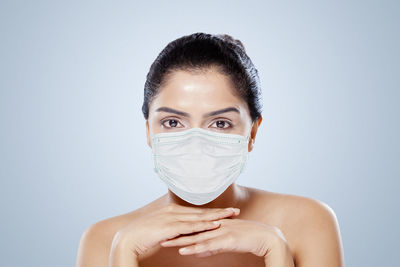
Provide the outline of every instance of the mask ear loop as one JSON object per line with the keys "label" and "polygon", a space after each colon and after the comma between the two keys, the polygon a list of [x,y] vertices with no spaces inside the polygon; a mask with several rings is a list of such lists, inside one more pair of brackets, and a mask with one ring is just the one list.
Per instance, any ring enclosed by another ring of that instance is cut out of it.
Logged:
{"label": "mask ear loop", "polygon": [[[246,137],[246,138],[247,144],[249,140],[251,135],[252,128],[251,126],[250,131]],[[252,125],[253,125],[253,124],[252,123]]]}
{"label": "mask ear loop", "polygon": [[251,134],[249,133],[246,137],[245,136],[246,140],[244,143],[248,146]]}
{"label": "mask ear loop", "polygon": [[247,144],[250,138],[250,134],[248,134],[246,138]]}

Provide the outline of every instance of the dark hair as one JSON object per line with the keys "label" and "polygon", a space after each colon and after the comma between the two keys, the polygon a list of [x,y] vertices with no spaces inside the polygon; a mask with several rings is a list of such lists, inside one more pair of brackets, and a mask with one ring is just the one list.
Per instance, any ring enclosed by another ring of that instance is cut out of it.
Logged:
{"label": "dark hair", "polygon": [[261,116],[262,108],[262,97],[258,72],[251,60],[246,53],[244,46],[241,41],[233,38],[229,35],[225,34],[209,34],[199,32],[181,37],[169,43],[160,53],[151,66],[147,76],[144,88],[144,101],[142,107],[142,111],[147,121],[149,114],[149,105],[158,92],[166,77],[175,70],[202,71],[214,66],[222,73],[229,77],[235,86],[236,92],[247,103],[253,123]]}

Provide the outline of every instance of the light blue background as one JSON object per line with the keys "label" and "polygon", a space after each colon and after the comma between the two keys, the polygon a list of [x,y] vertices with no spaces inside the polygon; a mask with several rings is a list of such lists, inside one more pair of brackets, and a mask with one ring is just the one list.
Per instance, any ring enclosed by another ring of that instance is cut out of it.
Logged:
{"label": "light blue background", "polygon": [[167,189],[153,171],[150,153],[145,137],[145,123],[141,110],[145,77],[152,62],[168,42],[193,32],[227,33],[241,40],[259,71],[263,90],[264,104],[263,121],[246,169],[237,183],[272,191],[313,197],[330,205],[338,217],[343,241],[346,266],[399,266],[400,215],[399,210],[399,113],[399,46],[399,1],[181,1],[141,1],[0,1],[0,48],[0,165],[0,203],[1,207],[0,256],[2,266],[74,266],[81,233],[92,223],[139,208],[165,193]]}

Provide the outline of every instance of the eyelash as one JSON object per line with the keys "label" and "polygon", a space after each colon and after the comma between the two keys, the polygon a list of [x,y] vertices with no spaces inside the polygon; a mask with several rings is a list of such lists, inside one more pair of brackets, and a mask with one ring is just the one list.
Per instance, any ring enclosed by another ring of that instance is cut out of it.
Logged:
{"label": "eyelash", "polygon": [[168,127],[164,125],[164,123],[169,121],[174,120],[178,122],[179,123],[180,123],[178,119],[174,118],[170,118],[163,120],[160,122],[162,126],[164,126],[166,129],[175,128],[177,127],[169,127],[168,125]]}
{"label": "eyelash", "polygon": [[[219,119],[217,118],[213,123],[213,124],[217,122],[221,122],[221,121],[228,124],[228,127],[224,128],[214,127],[211,128],[216,128],[220,130],[225,130],[229,129],[233,127],[233,125],[230,121],[223,119]],[[168,127],[164,125],[164,123],[169,121],[174,120],[180,123],[179,119],[175,118],[169,118],[160,121],[161,125],[165,127],[167,129],[178,128],[176,127]]]}

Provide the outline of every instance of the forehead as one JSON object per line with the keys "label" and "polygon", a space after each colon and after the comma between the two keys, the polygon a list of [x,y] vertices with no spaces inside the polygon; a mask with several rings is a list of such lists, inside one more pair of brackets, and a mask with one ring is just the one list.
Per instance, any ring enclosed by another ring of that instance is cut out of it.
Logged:
{"label": "forehead", "polygon": [[160,105],[168,105],[178,107],[185,109],[203,108],[206,109],[229,105],[243,107],[244,103],[242,99],[236,94],[235,88],[230,78],[213,68],[202,71],[196,71],[196,72],[181,70],[177,70],[169,74],[162,85],[158,94],[152,104],[153,108]]}

